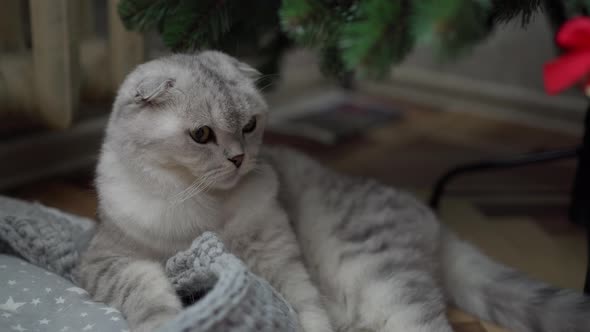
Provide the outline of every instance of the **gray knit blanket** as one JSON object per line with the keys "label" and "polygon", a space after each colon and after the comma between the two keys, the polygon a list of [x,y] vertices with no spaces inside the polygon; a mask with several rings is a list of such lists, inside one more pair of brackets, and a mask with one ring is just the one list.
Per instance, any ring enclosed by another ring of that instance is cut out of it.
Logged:
{"label": "gray knit blanket", "polygon": [[[171,257],[164,268],[172,284],[179,294],[199,294],[199,299],[161,329],[168,332],[185,331],[246,331],[296,331],[298,327],[296,316],[290,305],[264,280],[252,274],[238,258],[226,251],[221,241],[212,233],[205,233],[193,241],[190,248]],[[0,196],[0,254],[16,256],[30,263],[59,275],[75,284],[75,273],[80,253],[89,242],[94,230],[92,221],[43,206]],[[5,308],[17,310],[18,301],[11,298]],[[88,330],[106,331],[108,329],[87,324]],[[38,319],[41,324],[49,324],[50,320],[45,319],[40,312]],[[20,323],[13,328],[22,327]],[[7,311],[5,317],[12,314]]]}

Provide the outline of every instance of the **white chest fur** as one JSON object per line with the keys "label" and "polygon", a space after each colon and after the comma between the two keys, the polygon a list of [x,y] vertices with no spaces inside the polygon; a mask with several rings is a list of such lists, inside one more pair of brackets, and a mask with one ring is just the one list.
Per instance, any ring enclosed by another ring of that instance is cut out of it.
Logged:
{"label": "white chest fur", "polygon": [[268,210],[276,208],[275,202],[278,183],[275,173],[270,166],[264,166],[262,171],[246,175],[237,185],[229,191],[200,194],[179,204],[172,204],[170,199],[159,192],[146,192],[145,187],[133,182],[131,178],[117,179],[99,182],[100,205],[101,213],[106,215],[132,238],[153,251],[167,257],[181,250],[188,248],[193,240],[205,231],[217,232],[223,238],[234,238],[260,229],[267,221]]}

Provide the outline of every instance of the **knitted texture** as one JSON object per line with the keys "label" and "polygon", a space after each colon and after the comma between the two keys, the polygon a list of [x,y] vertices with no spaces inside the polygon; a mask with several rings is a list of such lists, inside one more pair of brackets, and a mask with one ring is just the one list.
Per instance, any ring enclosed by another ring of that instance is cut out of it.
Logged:
{"label": "knitted texture", "polygon": [[[253,331],[296,331],[298,327],[295,312],[282,296],[276,292],[268,282],[252,274],[241,260],[226,251],[222,242],[212,233],[206,232],[196,239],[188,250],[179,253],[169,259],[165,267],[166,273],[177,292],[182,295],[204,294],[198,301],[186,308],[174,319],[159,330],[163,332]],[[93,230],[93,222],[87,219],[73,216],[36,204],[32,204],[8,198],[0,197],[0,253],[19,256],[36,265],[54,272],[72,281],[74,272],[78,262],[80,248],[84,248]]]}
{"label": "knitted texture", "polygon": [[196,239],[189,250],[180,253],[169,259],[166,265],[166,272],[177,292],[189,292],[202,291],[204,287],[209,290],[203,298],[185,310],[179,317],[163,327],[162,331],[239,331],[297,331],[295,313],[283,298],[264,280],[249,272],[244,263],[231,254],[227,253],[221,241],[213,233],[207,232]]}
{"label": "knitted texture", "polygon": [[72,273],[77,264],[79,255],[72,236],[79,236],[86,230],[91,230],[90,224],[85,229],[77,223],[69,223],[66,216],[44,208],[40,205],[27,203],[10,199],[0,198],[0,247],[5,249],[4,253],[15,254],[32,263],[63,276],[72,281]]}

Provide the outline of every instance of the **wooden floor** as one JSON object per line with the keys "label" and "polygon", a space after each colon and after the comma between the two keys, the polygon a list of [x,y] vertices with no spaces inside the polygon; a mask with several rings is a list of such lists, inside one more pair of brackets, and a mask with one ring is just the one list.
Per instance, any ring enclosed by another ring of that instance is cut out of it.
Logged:
{"label": "wooden floor", "polygon": [[[464,237],[498,260],[521,269],[534,276],[563,287],[582,289],[586,258],[585,237],[581,228],[570,224],[566,218],[568,198],[575,167],[573,160],[538,166],[469,176],[452,184],[443,204],[441,219]],[[450,166],[463,162],[484,158],[578,144],[579,138],[550,131],[537,129],[514,123],[470,114],[439,112],[401,103],[388,101],[404,111],[404,119],[370,131],[359,137],[335,146],[326,147],[269,135],[268,140],[274,143],[287,143],[301,148],[339,171],[373,177],[383,182],[412,190],[421,197],[426,197],[435,179]],[[56,178],[14,190],[11,194],[25,199],[34,200],[81,215],[95,217],[96,200],[89,176],[84,175]],[[503,330],[455,310],[449,310],[449,316],[456,331],[469,332],[485,331],[494,332]]]}

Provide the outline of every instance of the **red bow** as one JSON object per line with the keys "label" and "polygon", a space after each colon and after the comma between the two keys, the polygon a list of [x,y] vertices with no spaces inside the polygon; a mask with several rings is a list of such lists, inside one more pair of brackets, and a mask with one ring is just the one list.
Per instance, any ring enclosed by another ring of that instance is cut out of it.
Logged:
{"label": "red bow", "polygon": [[[556,94],[569,87],[586,76],[590,71],[590,18],[586,17],[579,17],[570,20],[563,25],[558,33],[556,38],[558,45],[567,50],[562,56],[544,65],[544,81],[546,91],[550,94]],[[590,80],[587,79],[584,86],[587,90],[590,85]]]}

